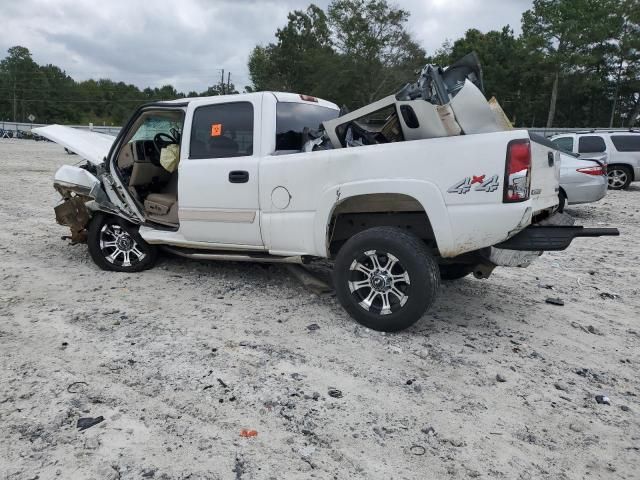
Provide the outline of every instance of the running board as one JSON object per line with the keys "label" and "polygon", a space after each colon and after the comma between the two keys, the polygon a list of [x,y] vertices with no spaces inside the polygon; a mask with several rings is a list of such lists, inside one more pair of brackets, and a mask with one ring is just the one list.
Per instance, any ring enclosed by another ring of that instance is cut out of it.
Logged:
{"label": "running board", "polygon": [[258,253],[241,253],[233,251],[204,251],[192,249],[183,249],[168,247],[162,247],[165,251],[182,257],[200,260],[210,260],[229,261],[246,262],[269,263],[276,263],[299,264],[305,263],[302,256],[290,256],[284,257]]}

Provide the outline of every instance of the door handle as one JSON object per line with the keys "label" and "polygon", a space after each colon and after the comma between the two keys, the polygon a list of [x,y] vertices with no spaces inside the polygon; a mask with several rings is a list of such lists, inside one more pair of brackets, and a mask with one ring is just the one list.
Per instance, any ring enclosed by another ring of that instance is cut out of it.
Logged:
{"label": "door handle", "polygon": [[548,164],[551,168],[554,164],[554,155],[553,151],[549,151],[548,154]]}
{"label": "door handle", "polygon": [[249,179],[249,173],[246,171],[230,171],[228,176],[230,184],[231,183],[247,183]]}

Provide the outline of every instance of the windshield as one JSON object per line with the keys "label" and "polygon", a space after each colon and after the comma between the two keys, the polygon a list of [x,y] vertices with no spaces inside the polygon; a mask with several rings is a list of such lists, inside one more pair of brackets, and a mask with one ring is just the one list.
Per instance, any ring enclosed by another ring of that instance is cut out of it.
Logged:
{"label": "windshield", "polygon": [[182,128],[182,121],[164,116],[153,114],[148,115],[129,142],[133,142],[143,140],[153,140],[158,133],[170,133],[173,129],[176,131],[181,132]]}

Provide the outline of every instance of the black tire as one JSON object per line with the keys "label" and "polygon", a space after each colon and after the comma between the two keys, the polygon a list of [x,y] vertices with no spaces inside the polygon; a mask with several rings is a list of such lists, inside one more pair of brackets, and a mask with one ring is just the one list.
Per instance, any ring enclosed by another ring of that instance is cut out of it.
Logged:
{"label": "black tire", "polygon": [[441,280],[449,281],[456,280],[460,279],[472,273],[473,269],[473,265],[461,264],[444,264],[439,266],[440,276]]}
{"label": "black tire", "polygon": [[620,190],[627,189],[632,181],[633,177],[633,172],[631,168],[627,166],[623,165],[608,165],[608,188],[612,190]]}
{"label": "black tire", "polygon": [[567,198],[565,192],[562,190],[560,190],[559,195],[558,194],[559,198],[558,212],[563,213],[567,202]]}
{"label": "black tire", "polygon": [[[138,233],[138,227],[120,218],[99,213],[94,216],[89,224],[87,242],[90,255],[94,262],[103,270],[123,272],[138,272],[151,268],[157,260],[157,247],[147,244]],[[121,237],[116,237],[108,232],[119,233]],[[114,243],[118,246],[104,246],[108,243]],[[117,249],[121,252],[114,256]]]}
{"label": "black tire", "polygon": [[[440,274],[437,264],[428,248],[423,241],[401,229],[393,227],[375,227],[356,234],[345,243],[338,253],[333,270],[334,284],[338,299],[347,312],[357,321],[368,328],[380,331],[391,332],[405,329],[417,322],[434,301],[440,284]],[[362,286],[354,285],[361,282]]]}

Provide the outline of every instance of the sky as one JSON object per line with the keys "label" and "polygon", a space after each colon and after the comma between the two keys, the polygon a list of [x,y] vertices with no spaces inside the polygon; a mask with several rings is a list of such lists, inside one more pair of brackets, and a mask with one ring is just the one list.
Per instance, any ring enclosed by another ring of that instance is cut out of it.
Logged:
{"label": "sky", "polygon": [[[75,79],[104,78],[131,83],[141,87],[171,84],[179,91],[202,91],[219,80],[222,68],[231,73],[231,80],[240,90],[250,83],[247,66],[249,54],[256,44],[264,45],[274,41],[277,28],[286,24],[288,11],[305,9],[312,1],[288,0],[114,0],[0,0],[0,58],[5,57],[7,48],[17,45],[27,47],[38,64],[53,64],[63,69]],[[410,12],[407,29],[428,54],[433,53],[446,39],[455,40],[471,27],[485,32],[508,24],[519,34],[521,14],[532,5],[530,0],[390,0],[394,4]],[[316,4],[325,8],[331,0],[316,0]]]}

